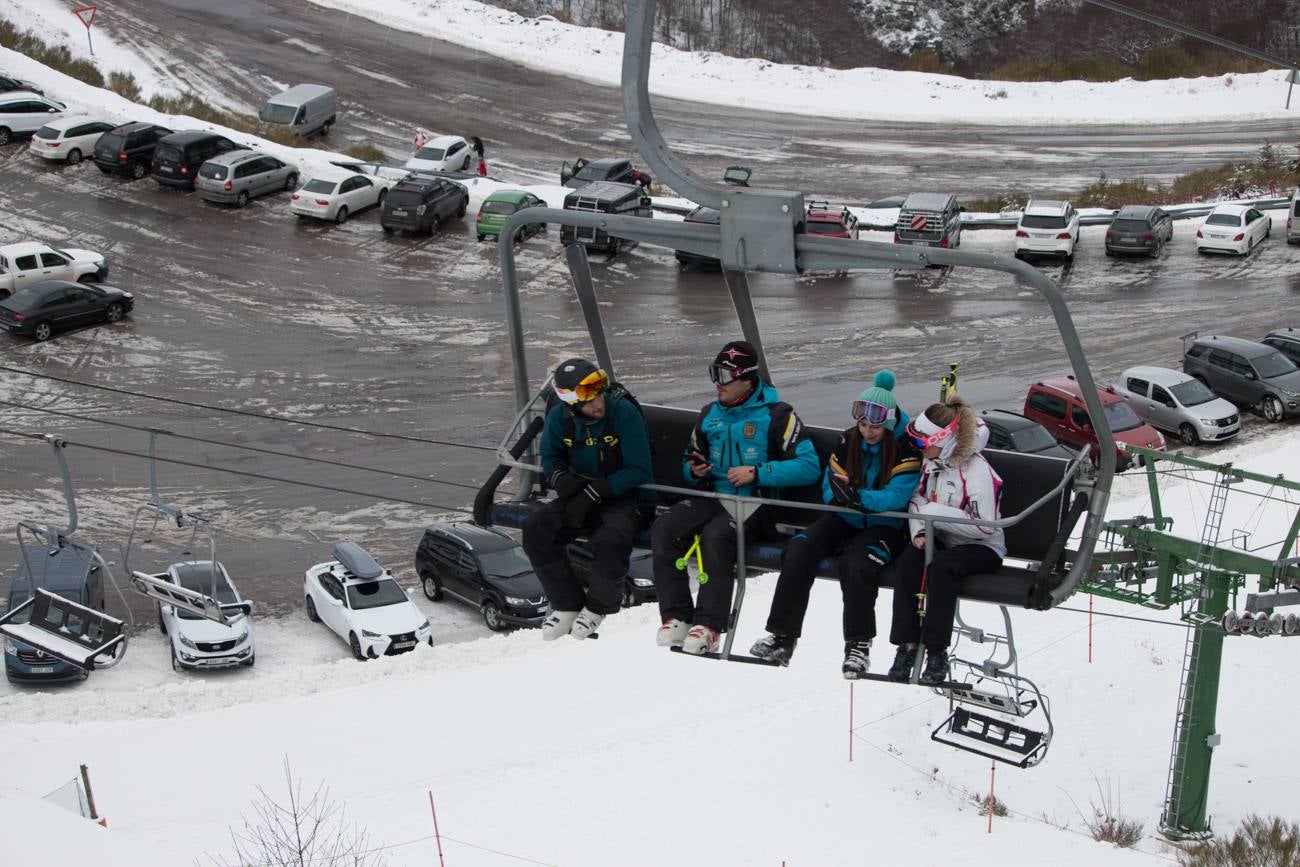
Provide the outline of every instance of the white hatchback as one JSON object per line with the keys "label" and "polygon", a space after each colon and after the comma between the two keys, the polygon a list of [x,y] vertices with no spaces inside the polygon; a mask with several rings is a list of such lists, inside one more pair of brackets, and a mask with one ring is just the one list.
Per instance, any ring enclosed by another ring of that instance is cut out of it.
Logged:
{"label": "white hatchback", "polygon": [[333,173],[313,176],[291,196],[290,211],[301,218],[314,218],[342,224],[352,215],[364,209],[381,205],[395,180],[383,177],[343,171],[337,174]]}
{"label": "white hatchback", "polygon": [[35,132],[30,144],[30,152],[37,157],[50,161],[64,161],[71,166],[79,163],[85,155],[93,153],[95,143],[102,134],[118,126],[97,118],[85,115],[71,115],[50,121]]}
{"label": "white hatchback", "polygon": [[355,658],[362,660],[411,651],[420,641],[432,644],[431,625],[388,571],[379,566],[370,554],[354,542],[340,542],[333,547],[334,561],[313,565],[305,572],[304,595],[307,615],[310,620],[323,623],[347,642]]}
{"label": "white hatchback", "polygon": [[415,170],[446,171],[465,171],[469,169],[473,154],[466,139],[460,136],[444,135],[431,139],[418,149],[412,157],[405,162],[405,168]]}
{"label": "white hatchback", "polygon": [[1270,236],[1272,220],[1256,208],[1242,205],[1224,204],[1214,207],[1196,232],[1196,249],[1198,253],[1211,252],[1224,252],[1245,256],[1257,245]]}
{"label": "white hatchback", "polygon": [[1032,255],[1043,256],[1056,256],[1071,260],[1080,235],[1080,222],[1078,213],[1068,201],[1030,200],[1026,205],[1016,228],[1015,239],[1015,257],[1022,258]]}
{"label": "white hatchback", "polygon": [[1203,382],[1184,372],[1156,366],[1139,366],[1126,369],[1114,386],[1114,390],[1123,397],[1139,416],[1156,428],[1175,433],[1188,445],[1226,440],[1237,435],[1240,429],[1240,416],[1237,407],[1227,400],[1217,397]]}

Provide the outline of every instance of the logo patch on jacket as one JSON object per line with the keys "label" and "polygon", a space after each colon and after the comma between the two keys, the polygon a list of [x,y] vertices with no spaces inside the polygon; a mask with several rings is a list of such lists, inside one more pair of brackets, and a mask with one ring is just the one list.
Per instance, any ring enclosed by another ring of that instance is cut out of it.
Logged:
{"label": "logo patch on jacket", "polygon": [[754,438],[758,430],[755,422],[749,421],[744,424],[742,431],[744,438]]}

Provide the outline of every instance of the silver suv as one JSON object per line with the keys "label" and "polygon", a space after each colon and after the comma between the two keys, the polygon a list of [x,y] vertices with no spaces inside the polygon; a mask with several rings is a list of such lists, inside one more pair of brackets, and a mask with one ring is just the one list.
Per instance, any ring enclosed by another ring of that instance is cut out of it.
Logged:
{"label": "silver suv", "polygon": [[[1184,336],[1183,370],[1206,384],[1216,394],[1240,406],[1247,406],[1261,412],[1268,421],[1277,422],[1285,418],[1300,415],[1300,369],[1288,358],[1273,347],[1236,337],[1215,335],[1200,337],[1193,333]],[[1185,345],[1188,338],[1196,338],[1189,346]]]}
{"label": "silver suv", "polygon": [[246,205],[251,198],[281,190],[291,192],[297,187],[298,169],[274,157],[247,148],[225,152],[206,161],[200,166],[194,187],[199,197],[207,201],[222,203],[232,203],[239,207]]}

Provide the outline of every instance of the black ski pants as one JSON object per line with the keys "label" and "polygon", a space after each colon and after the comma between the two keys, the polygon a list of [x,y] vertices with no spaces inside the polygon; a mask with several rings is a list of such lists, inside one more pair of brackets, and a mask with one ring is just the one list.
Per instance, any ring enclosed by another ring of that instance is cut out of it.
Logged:
{"label": "black ski pants", "polygon": [[786,549],[766,627],[769,633],[799,637],[819,563],[825,557],[843,548],[839,564],[840,585],[843,599],[843,634],[845,641],[870,640],[876,636],[875,608],[882,570],[896,556],[906,542],[902,527],[876,526],[854,527],[834,513],[826,513],[793,538]]}
{"label": "black ski pants", "polygon": [[[689,623],[706,625],[720,632],[728,630],[735,578],[737,533],[732,516],[718,500],[710,498],[690,498],[677,503],[655,521],[651,531],[654,574],[660,612],[663,619],[675,618]],[[687,571],[677,569],[676,562],[692,544],[697,533],[700,537],[703,566],[708,578],[700,585],[696,601],[692,602]],[[746,540],[765,537],[766,506],[761,506],[746,521]]]}
{"label": "black ski pants", "polygon": [[[611,614],[619,611],[635,537],[644,524],[642,507],[635,500],[621,499],[599,504],[593,508],[584,527],[576,529],[565,526],[564,513],[568,500],[553,499],[531,514],[522,525],[522,545],[554,611],[579,611],[584,607],[596,614]],[[586,589],[573,571],[566,552],[567,545],[580,535],[588,535],[588,546],[594,555]]]}
{"label": "black ski pants", "polygon": [[[986,545],[966,544],[937,550],[929,566],[925,567],[925,550],[909,544],[899,558],[896,569],[890,642],[896,645],[921,643],[926,649],[946,649],[950,643],[957,601],[963,579],[968,575],[992,573],[1000,567],[1003,558]],[[925,584],[925,614],[923,618],[918,617],[918,595],[921,591],[923,575]]]}

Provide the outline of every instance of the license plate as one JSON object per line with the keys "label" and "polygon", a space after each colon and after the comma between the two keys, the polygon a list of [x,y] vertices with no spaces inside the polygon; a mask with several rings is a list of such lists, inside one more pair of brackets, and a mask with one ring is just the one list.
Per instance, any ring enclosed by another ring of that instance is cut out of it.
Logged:
{"label": "license plate", "polygon": [[391,213],[395,216],[407,216],[407,209],[402,209],[394,208]]}
{"label": "license plate", "polygon": [[34,666],[30,668],[30,673],[35,674],[48,674],[53,673],[53,666]]}
{"label": "license plate", "polygon": [[927,247],[931,245],[928,242],[919,240],[912,240],[910,245],[917,246],[923,246]]}
{"label": "license plate", "polygon": [[409,649],[415,646],[416,642],[414,641],[405,641],[403,642],[397,642],[393,644],[393,648],[399,650]]}
{"label": "license plate", "polygon": [[175,174],[176,170],[171,167],[163,166],[159,168],[161,168],[165,173],[170,174]]}
{"label": "license plate", "polygon": [[1032,236],[1039,239],[1051,239],[1053,236],[1050,234],[1036,233]]}
{"label": "license plate", "polygon": [[1218,234],[1213,234],[1213,233],[1208,236],[1214,239],[1222,239],[1227,237],[1226,235]]}

